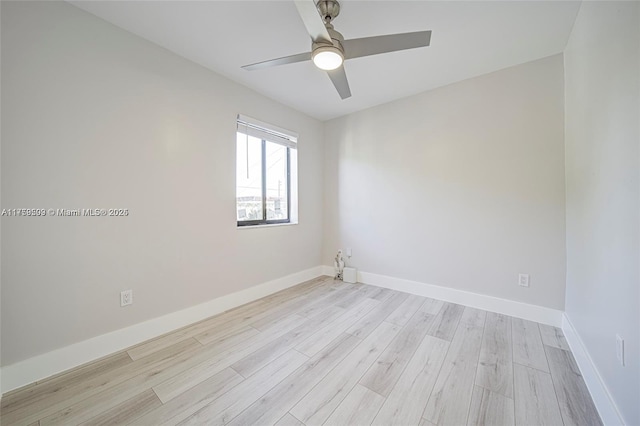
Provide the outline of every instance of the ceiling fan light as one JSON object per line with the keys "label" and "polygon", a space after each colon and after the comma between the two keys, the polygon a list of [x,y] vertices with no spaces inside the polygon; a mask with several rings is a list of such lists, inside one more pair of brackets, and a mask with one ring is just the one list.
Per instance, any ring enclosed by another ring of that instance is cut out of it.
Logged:
{"label": "ceiling fan light", "polygon": [[344,58],[342,52],[338,48],[331,46],[327,46],[325,47],[321,47],[314,50],[312,58],[315,65],[319,68],[323,70],[333,70],[338,68],[343,64]]}

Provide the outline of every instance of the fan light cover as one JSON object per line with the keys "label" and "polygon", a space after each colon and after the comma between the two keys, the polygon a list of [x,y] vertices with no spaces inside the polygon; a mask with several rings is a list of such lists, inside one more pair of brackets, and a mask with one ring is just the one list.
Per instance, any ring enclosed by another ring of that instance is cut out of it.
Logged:
{"label": "fan light cover", "polygon": [[326,46],[328,47],[317,48],[313,53],[313,61],[315,65],[319,68],[323,70],[332,70],[336,69],[342,65],[344,59],[342,54],[338,48]]}

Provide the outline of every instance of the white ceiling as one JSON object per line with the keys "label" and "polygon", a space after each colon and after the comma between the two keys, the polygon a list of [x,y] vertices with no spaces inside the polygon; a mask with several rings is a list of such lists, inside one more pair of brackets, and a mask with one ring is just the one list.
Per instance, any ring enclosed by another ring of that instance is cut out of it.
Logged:
{"label": "white ceiling", "polygon": [[70,1],[74,5],[280,102],[321,120],[325,120],[465,79],[562,52],[566,44],[580,4],[576,1],[365,1],[341,0],[341,12],[333,23],[346,39],[423,30],[433,30],[430,47],[403,51],[346,61],[346,70],[353,97],[342,101],[326,74],[307,62],[254,71],[241,70],[242,65],[310,50],[310,39],[292,1],[236,1]]}

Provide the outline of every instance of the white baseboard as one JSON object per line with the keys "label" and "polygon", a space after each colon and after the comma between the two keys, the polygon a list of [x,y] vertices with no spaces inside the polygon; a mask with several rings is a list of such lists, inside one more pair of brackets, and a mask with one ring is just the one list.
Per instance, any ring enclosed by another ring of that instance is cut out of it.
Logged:
{"label": "white baseboard", "polygon": [[[391,289],[413,294],[432,298],[471,307],[516,317],[558,327],[562,326],[562,311],[554,309],[476,293],[408,280],[371,273],[358,271],[357,276],[358,282]],[[334,267],[324,266],[323,271],[324,275],[334,275]]]}
{"label": "white baseboard", "polygon": [[122,350],[134,345],[247,303],[293,286],[323,274],[323,266],[318,266],[280,278],[188,308],[105,334],[0,368],[1,394],[21,387]]}
{"label": "white baseboard", "polygon": [[606,425],[625,425],[624,421],[612,397],[602,379],[583,342],[566,313],[562,316],[562,330],[574,356],[574,357],[603,423]]}

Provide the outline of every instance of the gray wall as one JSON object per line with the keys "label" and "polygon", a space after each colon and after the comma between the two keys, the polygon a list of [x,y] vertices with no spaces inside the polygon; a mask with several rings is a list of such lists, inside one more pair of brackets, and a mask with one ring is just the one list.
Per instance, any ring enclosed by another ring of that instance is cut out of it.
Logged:
{"label": "gray wall", "polygon": [[[464,290],[562,310],[564,306],[565,248],[563,109],[563,72],[562,55],[557,55],[447,86],[330,121],[326,127],[325,176],[325,220],[324,263],[330,265],[337,248],[353,248],[352,265],[363,271]],[[517,286],[518,273],[530,273],[530,288]]]}
{"label": "gray wall", "polygon": [[[583,2],[565,53],[566,87],[567,282],[566,313],[576,329],[627,424],[640,425],[640,299],[639,252],[640,132],[640,2]],[[626,366],[622,367],[616,359],[615,334],[619,334],[626,340]]]}
{"label": "gray wall", "polygon": [[[322,225],[322,123],[283,106],[63,2],[2,2],[2,208],[129,208],[129,218],[78,218],[74,217],[2,218],[2,361],[5,365],[193,305],[321,264]],[[239,112],[299,133],[299,225],[237,231],[235,219],[235,117]],[[123,309],[119,305],[119,291],[130,288],[134,290],[134,305]]]}

